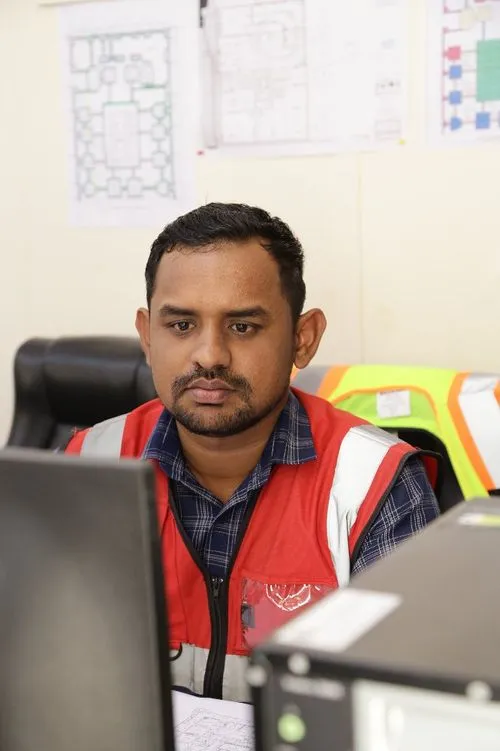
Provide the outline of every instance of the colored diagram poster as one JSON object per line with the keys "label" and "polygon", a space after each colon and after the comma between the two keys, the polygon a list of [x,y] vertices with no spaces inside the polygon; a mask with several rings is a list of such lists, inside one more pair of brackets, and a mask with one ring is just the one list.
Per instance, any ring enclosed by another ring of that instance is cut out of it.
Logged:
{"label": "colored diagram poster", "polygon": [[72,5],[62,9],[62,61],[67,105],[69,166],[71,189],[71,221],[77,226],[154,226],[162,225],[193,206],[195,199],[195,163],[199,126],[197,100],[199,69],[199,5],[197,0],[159,2],[155,0],[126,0],[122,1]]}
{"label": "colored diagram poster", "polygon": [[438,138],[449,143],[486,141],[495,138],[500,138],[500,0],[429,0],[430,31],[432,43],[430,50],[432,60],[430,68],[429,107],[431,138]]}
{"label": "colored diagram poster", "polygon": [[405,135],[407,102],[406,65],[408,46],[408,0],[209,0],[203,10],[205,141],[207,148],[238,153],[279,154],[311,153],[350,150],[367,150],[399,144]]}

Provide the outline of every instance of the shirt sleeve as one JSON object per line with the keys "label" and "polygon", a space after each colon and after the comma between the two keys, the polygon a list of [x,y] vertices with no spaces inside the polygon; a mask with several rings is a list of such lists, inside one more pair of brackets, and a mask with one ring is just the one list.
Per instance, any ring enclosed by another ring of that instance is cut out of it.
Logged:
{"label": "shirt sleeve", "polygon": [[411,457],[403,468],[395,485],[372,524],[362,545],[352,570],[353,575],[359,573],[377,560],[392,552],[399,544],[421,530],[439,516],[439,507],[422,462],[418,457]]}

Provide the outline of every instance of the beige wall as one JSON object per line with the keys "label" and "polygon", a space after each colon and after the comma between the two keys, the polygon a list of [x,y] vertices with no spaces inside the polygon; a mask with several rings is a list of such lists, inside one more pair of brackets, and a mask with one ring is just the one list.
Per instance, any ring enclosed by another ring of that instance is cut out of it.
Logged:
{"label": "beige wall", "polygon": [[[411,37],[411,114],[408,144],[394,151],[368,155],[272,160],[217,160],[207,157],[199,159],[199,200],[253,201],[277,213],[290,222],[306,246],[309,304],[324,307],[330,327],[317,362],[375,361],[430,364],[500,371],[500,146],[440,151],[425,147],[425,0],[412,0]],[[11,367],[14,349],[25,337],[93,333],[132,334],[135,307],[143,302],[143,270],[149,246],[159,230],[83,230],[68,227],[66,146],[59,66],[57,10],[37,7],[35,0],[0,0],[0,293],[2,316],[0,351],[0,444],[9,426],[12,407]]]}

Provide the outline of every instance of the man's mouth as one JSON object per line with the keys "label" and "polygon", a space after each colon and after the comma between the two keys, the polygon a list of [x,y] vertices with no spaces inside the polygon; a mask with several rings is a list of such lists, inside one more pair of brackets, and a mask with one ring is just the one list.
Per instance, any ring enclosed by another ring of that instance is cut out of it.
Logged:
{"label": "man's mouth", "polygon": [[195,402],[199,404],[205,404],[216,405],[224,403],[231,395],[235,390],[222,380],[216,379],[211,380],[205,379],[197,379],[186,389],[191,395]]}

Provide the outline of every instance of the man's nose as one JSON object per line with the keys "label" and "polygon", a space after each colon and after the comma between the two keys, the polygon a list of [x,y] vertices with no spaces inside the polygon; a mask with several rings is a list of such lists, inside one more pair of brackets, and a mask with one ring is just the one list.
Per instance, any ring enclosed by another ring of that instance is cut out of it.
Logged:
{"label": "man's nose", "polygon": [[193,361],[201,368],[205,370],[210,370],[218,368],[228,368],[231,363],[231,356],[228,344],[222,332],[215,328],[210,327],[201,333],[198,339],[196,348],[193,353]]}

